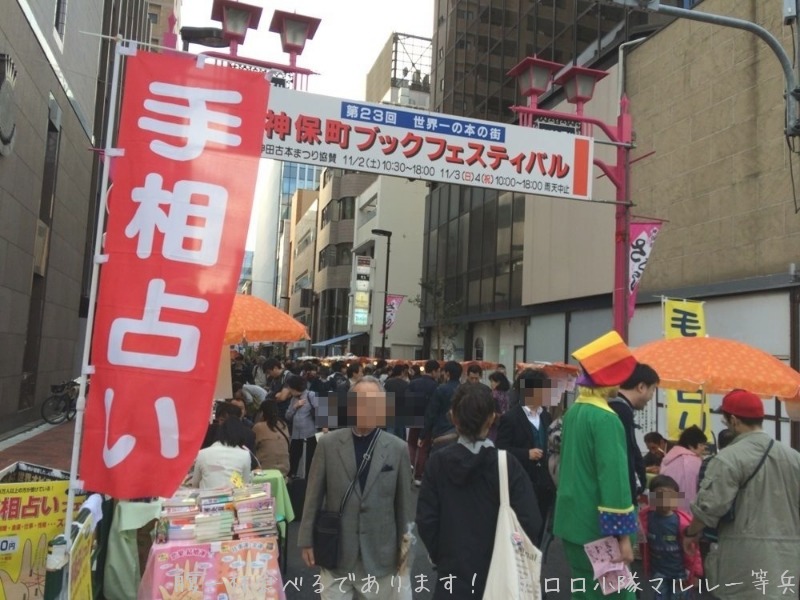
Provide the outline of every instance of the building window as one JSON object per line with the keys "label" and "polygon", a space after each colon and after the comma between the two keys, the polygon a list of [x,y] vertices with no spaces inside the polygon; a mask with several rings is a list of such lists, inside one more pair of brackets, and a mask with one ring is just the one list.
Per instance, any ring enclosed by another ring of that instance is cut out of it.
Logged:
{"label": "building window", "polygon": [[149,12],[148,15],[148,19],[151,24],[154,25],[158,24],[159,18],[159,17],[158,13],[154,12]]}
{"label": "building window", "polygon": [[[335,260],[335,246],[330,245],[320,250],[318,258],[318,270],[320,271],[332,265]],[[333,251],[333,255],[331,257],[331,251]]]}
{"label": "building window", "polygon": [[374,195],[368,200],[360,207],[360,226],[362,226],[373,218],[374,218],[377,212],[377,208],[378,194]]}
{"label": "building window", "polygon": [[355,201],[355,197],[344,197],[339,200],[339,207],[340,209],[339,220],[350,220],[354,219]]}
{"label": "building window", "polygon": [[352,265],[352,243],[341,243],[339,244],[330,244],[319,253],[319,257],[318,270],[322,270],[328,267]]}
{"label": "building window", "polygon": [[337,245],[337,253],[336,266],[343,266],[352,264],[352,243],[342,243]]}
{"label": "building window", "polygon": [[65,31],[65,27],[67,8],[67,0],[56,0],[55,10],[54,27],[60,38],[63,40]]}
{"label": "building window", "polygon": [[307,289],[311,287],[310,274],[306,271],[299,276],[295,280],[293,291],[295,293],[303,289]]}
{"label": "building window", "polygon": [[483,339],[479,337],[475,340],[474,347],[474,360],[482,361],[484,357],[484,344]]}
{"label": "building window", "polygon": [[331,201],[322,209],[321,220],[321,228],[323,228],[332,221],[339,221],[339,206],[337,202]]}
{"label": "building window", "polygon": [[444,77],[441,79],[440,80],[440,90],[443,91],[444,91],[445,87]]}
{"label": "building window", "polygon": [[313,239],[312,232],[308,230],[300,239],[297,244],[295,251],[295,256],[299,255],[306,248],[310,245]]}

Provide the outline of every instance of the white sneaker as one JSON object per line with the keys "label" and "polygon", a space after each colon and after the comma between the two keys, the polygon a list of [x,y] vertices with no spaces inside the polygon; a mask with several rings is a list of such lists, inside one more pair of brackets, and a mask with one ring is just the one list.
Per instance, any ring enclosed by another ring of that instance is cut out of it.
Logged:
{"label": "white sneaker", "polygon": [[415,479],[413,482],[415,486],[420,487],[422,482],[418,479]]}

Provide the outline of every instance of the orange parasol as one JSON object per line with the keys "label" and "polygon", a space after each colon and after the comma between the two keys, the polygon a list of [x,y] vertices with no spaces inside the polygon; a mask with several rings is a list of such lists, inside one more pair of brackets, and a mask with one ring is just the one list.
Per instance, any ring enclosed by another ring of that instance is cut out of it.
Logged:
{"label": "orange parasol", "polygon": [[550,377],[562,378],[570,376],[577,376],[580,371],[577,366],[561,362],[541,362],[523,363],[521,362],[516,364],[516,368],[517,374],[526,369],[544,370]]}
{"label": "orange parasol", "polygon": [[225,344],[237,344],[245,340],[249,342],[291,342],[304,340],[309,338],[305,325],[263,300],[254,296],[237,294],[234,300],[224,340]]}
{"label": "orange parasol", "polygon": [[655,340],[632,351],[638,361],[650,365],[659,373],[660,387],[688,392],[701,392],[713,394],[723,394],[735,389],[745,389],[763,397],[795,398],[800,392],[800,374],[773,356],[755,347],[733,340],[709,337],[679,337],[681,338]]}

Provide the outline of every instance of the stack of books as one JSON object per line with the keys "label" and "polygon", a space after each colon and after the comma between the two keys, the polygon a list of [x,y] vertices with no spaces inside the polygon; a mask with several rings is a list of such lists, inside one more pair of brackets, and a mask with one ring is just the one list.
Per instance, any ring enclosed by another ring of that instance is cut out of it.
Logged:
{"label": "stack of books", "polygon": [[233,492],[229,489],[222,489],[218,490],[203,490],[198,493],[198,501],[199,513],[194,516],[194,538],[199,542],[231,540],[233,533],[232,527],[234,522]]}
{"label": "stack of books", "polygon": [[258,486],[251,486],[235,491],[233,504],[236,512],[236,522],[232,528],[239,539],[257,538],[277,534],[277,528],[275,509],[275,502],[270,493],[269,484]]}
{"label": "stack of books", "polygon": [[170,540],[194,540],[195,516],[201,513],[197,503],[197,490],[180,489],[173,497],[164,501],[157,531],[158,542],[163,542]]}
{"label": "stack of books", "polygon": [[195,519],[194,539],[198,542],[203,542],[232,540],[233,536],[232,527],[234,523],[234,516],[233,511],[227,510],[223,510],[213,513],[205,513],[197,515]]}

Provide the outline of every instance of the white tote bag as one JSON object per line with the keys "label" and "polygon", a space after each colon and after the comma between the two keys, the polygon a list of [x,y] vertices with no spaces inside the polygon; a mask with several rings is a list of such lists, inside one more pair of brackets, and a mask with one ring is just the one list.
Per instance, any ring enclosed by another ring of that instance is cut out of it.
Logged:
{"label": "white tote bag", "polygon": [[515,513],[510,505],[508,484],[507,451],[498,451],[498,458],[500,489],[500,503],[492,558],[483,599],[488,600],[508,599],[513,600],[541,600],[540,578],[542,557],[541,551],[535,547],[522,528]]}

